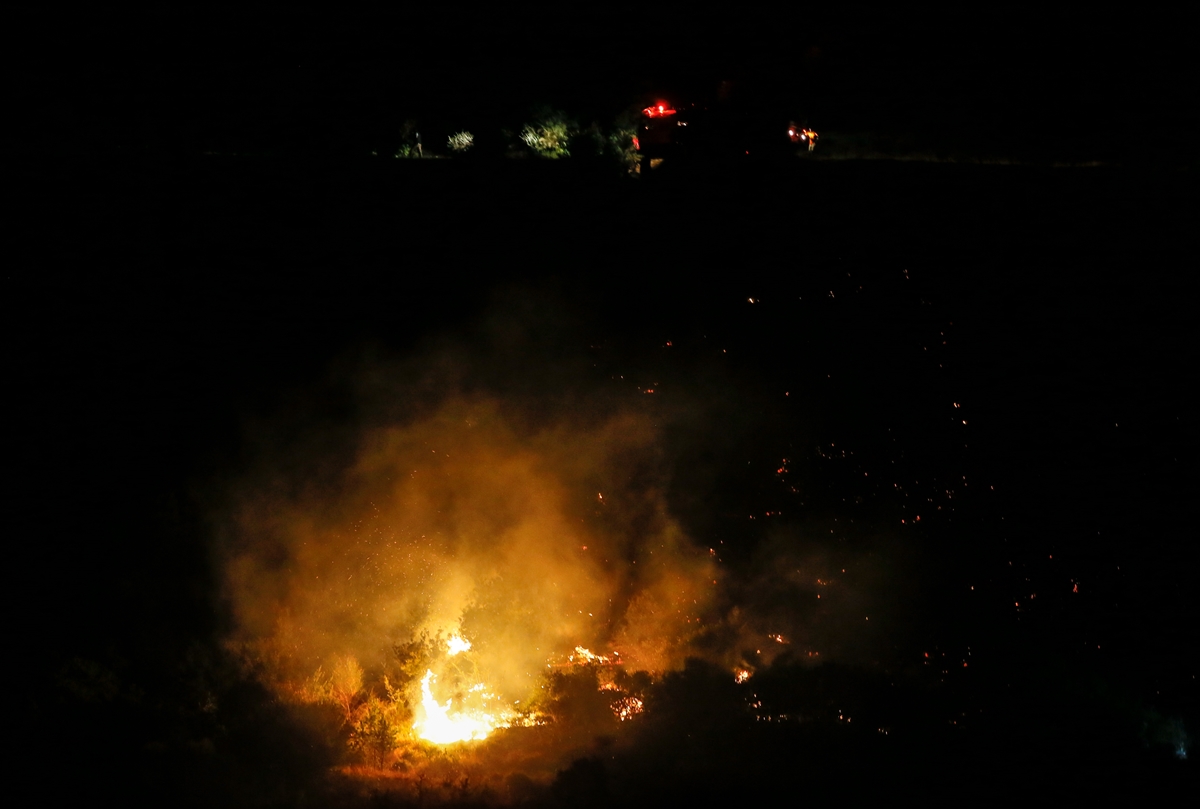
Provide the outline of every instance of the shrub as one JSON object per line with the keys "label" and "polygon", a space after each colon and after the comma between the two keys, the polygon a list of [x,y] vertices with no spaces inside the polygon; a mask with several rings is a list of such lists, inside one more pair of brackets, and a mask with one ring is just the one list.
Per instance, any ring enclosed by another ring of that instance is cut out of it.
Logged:
{"label": "shrub", "polygon": [[560,111],[545,109],[535,113],[534,121],[525,125],[519,137],[537,156],[553,159],[570,156],[569,142],[577,130],[575,124]]}
{"label": "shrub", "polygon": [[634,145],[634,139],[637,130],[634,126],[618,124],[616,128],[610,133],[608,138],[610,151],[627,171],[635,172],[642,157]]}
{"label": "shrub", "polygon": [[474,137],[472,133],[468,131],[461,131],[448,137],[448,146],[453,152],[460,153],[466,153],[474,144]]}

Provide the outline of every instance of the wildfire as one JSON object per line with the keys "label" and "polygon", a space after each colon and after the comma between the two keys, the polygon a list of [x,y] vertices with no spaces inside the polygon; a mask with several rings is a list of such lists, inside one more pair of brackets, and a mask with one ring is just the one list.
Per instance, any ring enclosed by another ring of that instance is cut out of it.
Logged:
{"label": "wildfire", "polygon": [[613,712],[622,722],[632,718],[635,715],[642,713],[644,709],[644,705],[642,700],[636,697],[628,696],[620,699],[613,703]]}
{"label": "wildfire", "polygon": [[[470,758],[490,741],[508,751],[521,728],[561,723],[563,738],[582,738],[576,730],[603,719],[606,732],[654,706],[649,695],[658,675],[681,667],[709,623],[719,554],[700,555],[655,486],[628,499],[621,469],[629,458],[657,457],[659,428],[636,408],[599,421],[569,419],[533,433],[509,421],[504,400],[453,395],[423,416],[369,428],[353,442],[359,454],[338,453],[330,468],[341,482],[284,502],[271,491],[248,491],[232,516],[246,541],[222,545],[226,579],[236,611],[232,640],[269,663],[268,678],[287,700],[337,717],[342,740],[373,770],[405,760],[416,742],[423,756],[435,746],[472,744]],[[621,508],[603,521],[588,520],[575,494],[596,492],[595,506],[620,501]],[[308,469],[278,472],[307,480]],[[680,118],[665,103],[654,113]]]}
{"label": "wildfire", "polygon": [[574,654],[568,656],[568,661],[572,663],[578,663],[581,665],[593,664],[604,665],[619,663],[619,652],[613,652],[612,655],[598,655],[581,646],[576,646]]}
{"label": "wildfire", "polygon": [[[420,738],[439,744],[483,740],[495,729],[509,726],[508,716],[499,716],[483,711],[456,711],[451,713],[452,700],[447,700],[443,706],[432,695],[431,684],[436,678],[430,669],[421,681],[423,718],[413,722]],[[472,691],[484,691],[484,685],[473,686]]]}
{"label": "wildfire", "polygon": [[[428,668],[421,682],[421,706],[412,727],[419,738],[438,744],[447,744],[484,740],[495,730],[502,728],[543,724],[545,719],[539,715],[523,715],[498,704],[498,699],[482,682],[466,687],[457,707],[453,698],[441,704],[432,693],[438,677]],[[576,646],[567,659],[566,666],[620,666],[620,653],[596,654],[581,646]],[[613,714],[623,722],[644,711],[641,698],[624,694],[611,703]],[[451,657],[472,650],[472,643],[461,636],[453,635],[446,640],[446,656]],[[599,690],[624,693],[616,683],[608,680],[599,684]]]}

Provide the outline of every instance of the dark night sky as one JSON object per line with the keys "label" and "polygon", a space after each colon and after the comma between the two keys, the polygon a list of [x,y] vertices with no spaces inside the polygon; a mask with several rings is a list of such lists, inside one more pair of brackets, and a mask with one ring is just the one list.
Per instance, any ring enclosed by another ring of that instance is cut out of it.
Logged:
{"label": "dark night sky", "polygon": [[25,50],[15,69],[17,90],[34,109],[34,129],[63,144],[169,149],[308,148],[359,150],[392,132],[405,117],[438,117],[448,125],[519,118],[533,103],[551,103],[602,121],[646,96],[668,91],[684,98],[705,97],[723,80],[735,80],[747,95],[811,119],[826,130],[903,132],[975,140],[1020,128],[1061,152],[1095,147],[1132,127],[1139,142],[1174,146],[1190,119],[1195,83],[1186,67],[1185,19],[1167,14],[1133,20],[1116,11],[1092,11],[1083,18],[1064,11],[1025,12],[1007,9],[946,13],[866,10],[736,9],[701,11],[682,5],[639,12],[624,8],[450,12],[417,9],[358,14],[313,12],[222,14],[170,10],[141,15],[92,12],[52,22],[28,14]]}

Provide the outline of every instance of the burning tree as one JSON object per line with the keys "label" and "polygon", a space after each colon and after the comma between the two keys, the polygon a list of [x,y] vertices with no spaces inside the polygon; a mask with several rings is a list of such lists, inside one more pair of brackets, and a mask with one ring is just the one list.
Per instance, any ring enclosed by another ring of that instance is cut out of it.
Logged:
{"label": "burning tree", "polygon": [[359,712],[350,737],[349,744],[351,748],[361,753],[367,764],[378,769],[382,769],[391,753],[399,744],[404,728],[397,720],[395,703],[390,700],[383,700],[371,696]]}

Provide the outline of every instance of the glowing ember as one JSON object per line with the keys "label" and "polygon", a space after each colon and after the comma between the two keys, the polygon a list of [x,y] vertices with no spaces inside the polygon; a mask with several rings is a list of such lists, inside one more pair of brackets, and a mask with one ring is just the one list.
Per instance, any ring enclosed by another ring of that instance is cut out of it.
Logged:
{"label": "glowing ember", "polygon": [[613,703],[613,712],[622,722],[632,718],[635,715],[642,713],[644,709],[644,705],[641,699],[634,697],[624,697]]}
{"label": "glowing ember", "polygon": [[734,671],[735,677],[735,682],[739,684],[744,683],[749,680],[751,676],[751,672],[746,669],[739,669]]}
{"label": "glowing ember", "polygon": [[[447,700],[444,706],[438,703],[432,695],[431,682],[435,679],[432,670],[428,670],[422,681],[422,709],[425,717],[414,722],[414,727],[420,738],[439,744],[483,740],[495,729],[508,726],[508,720],[483,711],[451,712],[452,700]],[[470,690],[482,691],[484,687],[480,684]]]}
{"label": "glowing ember", "polygon": [[462,652],[469,651],[472,647],[470,642],[458,636],[451,636],[447,641],[448,653],[450,657]]}

